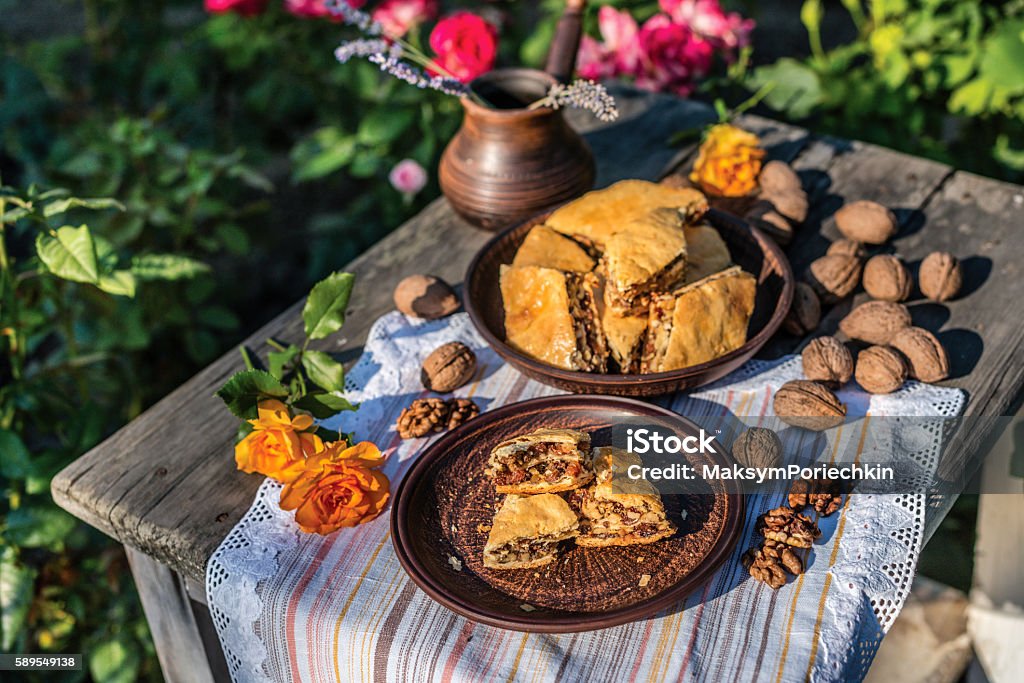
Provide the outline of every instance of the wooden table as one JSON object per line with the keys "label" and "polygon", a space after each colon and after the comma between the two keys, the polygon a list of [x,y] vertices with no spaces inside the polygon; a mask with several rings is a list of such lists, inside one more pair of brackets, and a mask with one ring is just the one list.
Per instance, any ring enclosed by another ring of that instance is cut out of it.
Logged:
{"label": "wooden table", "polygon": [[[1024,380],[1024,272],[1024,188],[957,171],[945,165],[870,145],[818,136],[808,131],[754,116],[744,116],[738,123],[760,134],[772,157],[790,161],[801,174],[812,201],[811,216],[787,251],[797,274],[837,236],[831,216],[845,200],[872,199],[895,209],[902,227],[894,245],[913,264],[933,250],[947,250],[964,258],[965,295],[946,305],[915,302],[910,306],[916,323],[937,331],[950,354],[952,378],[944,383],[968,391],[967,414],[993,417],[1012,413]],[[57,504],[126,545],[167,680],[192,681],[223,680],[226,672],[204,603],[204,573],[208,558],[248,507],[262,478],[237,472],[231,453],[236,421],[213,394],[229,375],[243,368],[238,352],[231,351],[53,478],[52,491]],[[321,347],[349,364],[357,358],[371,322],[392,308],[391,291],[404,275],[430,272],[458,284],[473,253],[491,236],[460,221],[441,198],[348,265],[336,264],[359,276],[345,328]],[[586,132],[598,163],[598,187],[626,177],[658,178],[689,163],[696,147],[670,148],[666,143],[672,133],[714,120],[706,105],[628,90],[618,90],[622,118],[607,126],[576,115],[571,120]],[[244,341],[253,350],[264,357],[266,337],[298,341],[302,331],[299,301]],[[976,425],[969,433],[958,435],[957,451],[965,459],[993,436]],[[802,340],[781,334],[762,353],[770,358],[794,350]],[[829,332],[850,307],[850,302],[835,307],[825,320]],[[929,535],[953,499],[939,501],[929,519]],[[205,646],[209,662],[194,655]]]}

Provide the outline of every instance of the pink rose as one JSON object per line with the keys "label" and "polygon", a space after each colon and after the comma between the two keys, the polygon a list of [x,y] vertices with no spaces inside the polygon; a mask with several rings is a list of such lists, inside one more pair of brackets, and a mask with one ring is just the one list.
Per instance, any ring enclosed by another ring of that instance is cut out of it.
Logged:
{"label": "pink rose", "polygon": [[710,43],[697,35],[686,26],[674,22],[666,14],[657,14],[649,19],[642,27],[638,38],[642,55],[642,62],[636,80],[638,86],[655,91],[668,91],[683,95],[689,94],[692,90],[696,79],[706,74],[710,68],[714,50]]}
{"label": "pink rose", "polygon": [[598,24],[603,43],[599,42],[588,36],[582,38],[577,61],[577,67],[581,77],[593,80],[622,75],[630,75],[635,72],[640,62],[640,55],[637,24],[627,10],[620,11],[608,6],[601,6],[598,15]]}
{"label": "pink rose", "polygon": [[268,4],[268,0],[204,0],[204,7],[207,12],[212,13],[220,13],[233,12],[242,16],[248,17],[257,15],[263,12]]}
{"label": "pink rose", "polygon": [[686,25],[693,31],[716,46],[730,50],[748,45],[754,24],[753,20],[745,19],[737,13],[726,13],[721,7],[718,0],[659,0],[660,7],[674,22]]}
{"label": "pink rose", "polygon": [[394,37],[403,37],[413,28],[424,22],[431,20],[437,16],[438,10],[437,0],[385,0],[372,11],[372,18],[382,26],[385,34]]}
{"label": "pink rose", "polygon": [[427,173],[421,165],[412,159],[404,159],[396,164],[389,173],[388,178],[392,186],[398,191],[410,198],[421,191],[427,182]]}
{"label": "pink rose", "polygon": [[497,30],[493,25],[477,15],[466,11],[458,11],[440,20],[431,32],[429,39],[430,46],[437,56],[435,61],[442,70],[441,75],[452,76],[465,84],[493,69],[497,54]]}

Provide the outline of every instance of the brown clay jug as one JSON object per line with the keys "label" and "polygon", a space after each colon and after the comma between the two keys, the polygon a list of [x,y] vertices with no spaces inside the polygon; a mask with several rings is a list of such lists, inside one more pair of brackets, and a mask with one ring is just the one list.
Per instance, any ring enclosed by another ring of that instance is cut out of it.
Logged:
{"label": "brown clay jug", "polygon": [[522,221],[592,189],[595,174],[594,159],[585,141],[565,121],[561,112],[546,107],[527,109],[529,104],[544,97],[549,87],[556,82],[553,76],[537,70],[516,68],[494,70],[470,84],[475,94],[489,106],[477,102],[471,97],[462,97],[465,113],[462,125],[443,153],[439,168],[440,187],[455,211],[472,224],[487,230],[497,230]]}

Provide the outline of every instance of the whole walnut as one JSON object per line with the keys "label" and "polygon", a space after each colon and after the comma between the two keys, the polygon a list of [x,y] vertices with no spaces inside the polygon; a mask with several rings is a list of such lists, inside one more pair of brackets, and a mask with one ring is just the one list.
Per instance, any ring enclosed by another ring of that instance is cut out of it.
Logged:
{"label": "whole walnut", "polygon": [[869,301],[858,306],[839,322],[839,329],[850,338],[872,344],[887,344],[897,332],[911,325],[911,317],[908,309],[900,303],[881,301]]}
{"label": "whole walnut", "polygon": [[824,302],[829,303],[835,303],[851,294],[859,284],[862,270],[861,260],[853,256],[835,255],[827,255],[817,259],[810,264],[807,274],[808,281]]}
{"label": "whole walnut", "polygon": [[937,382],[949,377],[949,363],[945,349],[936,337],[930,331],[917,327],[907,327],[897,333],[889,342],[892,347],[900,352],[907,360],[910,376],[920,381],[930,383]]}
{"label": "whole walnut", "polygon": [[803,282],[798,282],[795,286],[793,300],[789,311],[783,322],[784,329],[790,334],[802,336],[815,330],[820,322],[821,314],[821,308],[819,299],[811,286]]}
{"label": "whole walnut", "polygon": [[860,352],[857,358],[855,376],[858,383],[866,391],[873,394],[887,394],[897,390],[902,387],[908,376],[908,367],[902,354],[891,347],[876,345],[868,348]]}
{"label": "whole walnut", "polygon": [[802,185],[798,175],[789,164],[778,160],[772,160],[763,165],[758,178],[758,184],[763,194],[781,194],[789,192],[802,191]]}
{"label": "whole walnut", "polygon": [[866,259],[866,251],[861,243],[848,239],[840,239],[831,243],[826,252],[827,255],[838,255],[853,256],[859,259]]}
{"label": "whole walnut", "polygon": [[894,302],[904,301],[910,296],[912,288],[912,279],[906,267],[896,256],[881,254],[870,258],[865,265],[862,280],[865,291],[875,299]]}
{"label": "whole walnut", "polygon": [[776,432],[767,428],[751,427],[740,433],[733,444],[732,451],[735,460],[741,465],[749,467],[776,467],[782,464],[782,444]]}
{"label": "whole walnut", "polygon": [[946,301],[956,296],[962,285],[962,269],[958,259],[946,252],[933,252],[922,261],[919,273],[919,285],[922,293],[929,299],[939,302]]}
{"label": "whole walnut", "polygon": [[426,319],[437,319],[454,313],[459,307],[459,300],[451,286],[443,280],[432,275],[417,274],[406,277],[396,286],[393,297],[397,309],[406,315]]}
{"label": "whole walnut", "polygon": [[821,431],[840,425],[845,419],[847,408],[834,393],[822,384],[807,380],[791,380],[778,389],[773,399],[773,410],[780,419],[790,425],[816,431]]}
{"label": "whole walnut", "polygon": [[777,243],[784,246],[791,242],[794,231],[790,222],[778,211],[772,203],[764,199],[759,199],[744,213],[744,219],[754,226],[763,231]]}
{"label": "whole walnut", "polygon": [[799,190],[784,192],[771,192],[763,193],[762,197],[773,205],[777,212],[794,223],[801,224],[806,220],[809,208],[808,200],[805,191]]}
{"label": "whole walnut", "polygon": [[836,212],[835,216],[836,226],[845,237],[851,240],[867,244],[879,245],[885,243],[896,234],[898,227],[896,216],[891,210],[875,202],[867,200],[860,200],[845,205]]}
{"label": "whole walnut", "polygon": [[840,386],[848,382],[853,377],[854,367],[852,355],[846,346],[834,337],[828,336],[823,336],[814,339],[804,349],[801,355],[804,376],[808,379],[822,382],[830,386]]}
{"label": "whole walnut", "polygon": [[464,344],[456,341],[447,343],[437,348],[424,360],[421,370],[421,381],[427,390],[443,393],[451,392],[467,383],[474,375],[476,368],[476,358],[474,352]]}

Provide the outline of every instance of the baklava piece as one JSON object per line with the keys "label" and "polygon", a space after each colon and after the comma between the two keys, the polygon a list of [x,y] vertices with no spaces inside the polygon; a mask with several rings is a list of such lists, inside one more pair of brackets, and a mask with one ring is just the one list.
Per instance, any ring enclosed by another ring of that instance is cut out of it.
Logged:
{"label": "baklava piece", "polygon": [[500,493],[529,494],[560,492],[575,489],[590,482],[594,476],[590,461],[590,436],[584,432],[567,429],[541,429],[530,434],[516,437],[501,442],[491,451],[486,474],[494,480],[496,489]]}
{"label": "baklava piece", "polygon": [[495,515],[483,553],[483,566],[493,569],[522,569],[539,567],[551,563],[556,558],[559,544],[578,535],[578,519],[562,498],[552,494],[521,496],[512,494],[506,497],[501,507]]}

